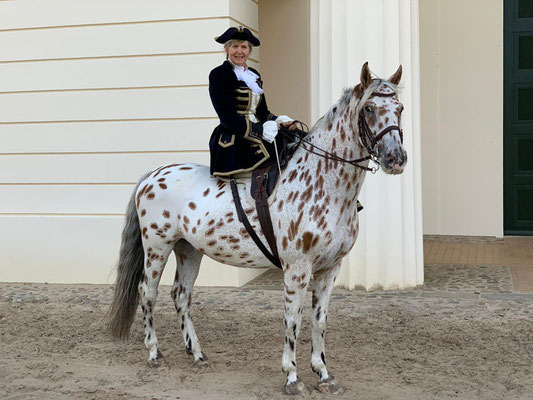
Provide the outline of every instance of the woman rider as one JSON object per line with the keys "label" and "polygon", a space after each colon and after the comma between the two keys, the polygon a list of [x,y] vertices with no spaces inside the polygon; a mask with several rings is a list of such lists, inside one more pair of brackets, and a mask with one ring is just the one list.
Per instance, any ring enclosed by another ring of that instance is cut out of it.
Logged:
{"label": "woman rider", "polygon": [[209,142],[211,156],[210,171],[212,176],[234,176],[238,174],[242,176],[259,167],[275,161],[275,147],[273,142],[278,132],[278,125],[290,126],[292,119],[286,116],[274,116],[268,109],[262,87],[262,81],[260,75],[255,69],[248,67],[246,63],[253,46],[260,46],[260,41],[247,28],[239,27],[231,27],[220,36],[214,39],[219,43],[224,44],[224,48],[227,54],[227,60],[221,65],[211,71],[209,77],[209,91],[211,100],[220,120],[220,124],[214,129]]}

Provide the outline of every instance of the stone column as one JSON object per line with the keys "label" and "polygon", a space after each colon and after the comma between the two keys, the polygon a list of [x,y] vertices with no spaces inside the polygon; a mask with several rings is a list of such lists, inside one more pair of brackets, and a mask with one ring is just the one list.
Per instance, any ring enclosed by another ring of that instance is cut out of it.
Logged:
{"label": "stone column", "polygon": [[402,89],[400,98],[405,107],[402,119],[405,145],[409,158],[408,165],[401,176],[389,176],[380,171],[375,175],[368,173],[360,198],[365,208],[361,213],[359,237],[352,251],[344,260],[338,284],[346,288],[363,287],[368,290],[380,288],[391,289],[401,289],[423,284],[423,244],[421,187],[419,64],[418,0],[311,0],[310,22],[311,30],[311,119],[316,122],[339,97],[344,87],[357,85],[362,64],[367,61],[372,71],[380,77],[387,78],[395,72],[400,63],[403,67]]}

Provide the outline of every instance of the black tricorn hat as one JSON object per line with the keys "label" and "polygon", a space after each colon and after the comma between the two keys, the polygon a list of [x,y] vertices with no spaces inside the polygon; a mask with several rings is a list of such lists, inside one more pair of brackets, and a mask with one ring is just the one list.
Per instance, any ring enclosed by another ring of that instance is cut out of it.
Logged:
{"label": "black tricorn hat", "polygon": [[215,41],[222,44],[226,43],[229,40],[235,39],[238,40],[246,40],[254,46],[260,46],[260,42],[258,38],[254,36],[250,30],[241,26],[237,27],[231,27],[226,30],[222,35],[215,38]]}

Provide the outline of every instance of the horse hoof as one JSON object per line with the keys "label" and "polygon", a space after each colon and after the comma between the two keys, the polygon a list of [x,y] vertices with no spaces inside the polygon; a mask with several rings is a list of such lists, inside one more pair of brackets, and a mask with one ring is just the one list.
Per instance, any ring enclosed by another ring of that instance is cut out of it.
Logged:
{"label": "horse hoof", "polygon": [[285,385],[284,389],[284,393],[287,395],[300,395],[304,393],[305,384],[298,378],[296,381]]}
{"label": "horse hoof", "polygon": [[343,388],[336,382],[333,376],[331,376],[319,382],[317,387],[319,392],[323,393],[338,394],[342,393],[343,392]]}
{"label": "horse hoof", "polygon": [[192,366],[195,368],[203,368],[209,366],[209,361],[208,357],[203,354],[202,355],[199,359],[198,359],[194,361]]}
{"label": "horse hoof", "polygon": [[164,357],[160,351],[158,349],[157,355],[155,359],[149,359],[147,362],[148,367],[153,368],[158,368],[165,364],[163,363],[165,362]]}
{"label": "horse hoof", "polygon": [[164,358],[158,359],[160,358],[155,358],[157,359],[149,360],[147,362],[147,366],[151,368],[160,368],[163,364],[164,366]]}

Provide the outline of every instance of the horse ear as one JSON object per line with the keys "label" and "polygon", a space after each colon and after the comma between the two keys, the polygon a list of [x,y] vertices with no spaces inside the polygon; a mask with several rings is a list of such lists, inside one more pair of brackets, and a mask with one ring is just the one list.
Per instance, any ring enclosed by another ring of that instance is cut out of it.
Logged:
{"label": "horse ear", "polygon": [[363,92],[363,88],[361,84],[357,84],[354,89],[354,95],[358,98],[360,98],[362,96]]}
{"label": "horse ear", "polygon": [[368,66],[368,62],[367,62],[362,66],[360,80],[361,78],[361,83],[366,90],[371,83],[372,79],[370,70]]}
{"label": "horse ear", "polygon": [[397,86],[400,82],[402,75],[402,65],[400,65],[397,71],[390,77],[388,81],[393,84]]}

